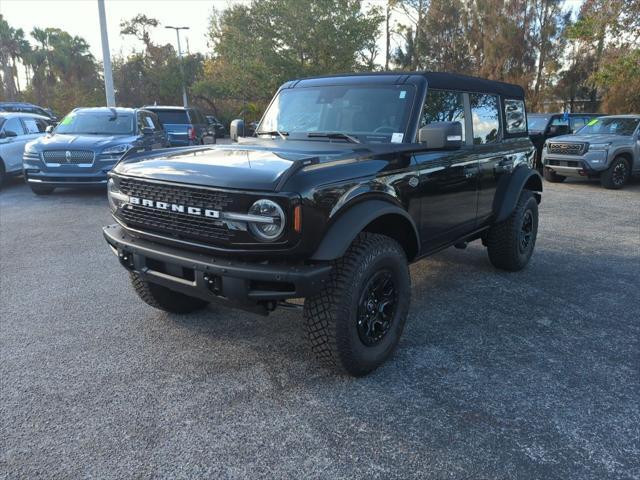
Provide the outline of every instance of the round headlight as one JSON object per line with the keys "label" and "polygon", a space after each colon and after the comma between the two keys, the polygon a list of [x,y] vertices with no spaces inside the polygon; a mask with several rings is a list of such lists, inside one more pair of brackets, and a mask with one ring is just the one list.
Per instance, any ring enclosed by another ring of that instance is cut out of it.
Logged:
{"label": "round headlight", "polygon": [[249,215],[264,217],[265,222],[259,221],[249,221],[248,224],[250,230],[255,237],[262,241],[274,241],[282,235],[285,227],[285,217],[282,208],[276,203],[270,200],[262,199],[255,202],[248,211]]}

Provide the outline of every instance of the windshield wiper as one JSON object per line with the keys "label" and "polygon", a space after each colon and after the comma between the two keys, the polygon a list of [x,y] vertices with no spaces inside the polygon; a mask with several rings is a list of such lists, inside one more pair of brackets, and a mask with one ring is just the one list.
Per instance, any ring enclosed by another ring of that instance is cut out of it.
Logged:
{"label": "windshield wiper", "polygon": [[286,137],[289,136],[289,132],[283,132],[278,130],[275,130],[271,131],[264,131],[256,132],[256,135],[269,135],[271,136],[278,135],[284,140],[286,140]]}
{"label": "windshield wiper", "polygon": [[339,139],[343,139],[348,141],[351,143],[362,143],[357,138],[347,134],[338,132],[311,132],[307,134],[307,137],[312,138],[322,138]]}

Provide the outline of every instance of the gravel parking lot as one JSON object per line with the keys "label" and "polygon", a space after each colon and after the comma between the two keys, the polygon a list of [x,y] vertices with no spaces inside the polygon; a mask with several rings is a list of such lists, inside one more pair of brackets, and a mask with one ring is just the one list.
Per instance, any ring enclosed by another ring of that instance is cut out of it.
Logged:
{"label": "gravel parking lot", "polygon": [[640,181],[621,191],[606,191],[596,182],[546,183],[537,248],[530,267],[514,275],[493,270],[481,245],[445,251],[412,267],[413,301],[405,334],[395,358],[371,376],[361,379],[337,377],[319,367],[305,346],[300,311],[279,311],[267,318],[214,306],[199,315],[175,316],[159,312],[138,301],[125,274],[101,237],[101,226],[111,222],[104,192],[57,191],[51,197],[35,197],[18,178],[0,190],[0,478],[332,478],[571,479],[640,478]]}

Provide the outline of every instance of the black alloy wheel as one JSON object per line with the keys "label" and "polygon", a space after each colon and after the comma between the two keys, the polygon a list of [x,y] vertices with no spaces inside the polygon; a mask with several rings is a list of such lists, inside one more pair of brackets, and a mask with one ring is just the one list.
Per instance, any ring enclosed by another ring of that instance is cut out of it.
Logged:
{"label": "black alloy wheel", "polygon": [[398,295],[391,272],[387,270],[381,270],[376,273],[368,282],[363,290],[358,304],[357,329],[359,337],[363,344],[367,346],[374,346],[381,342],[391,327],[392,323],[397,307],[398,299]]}

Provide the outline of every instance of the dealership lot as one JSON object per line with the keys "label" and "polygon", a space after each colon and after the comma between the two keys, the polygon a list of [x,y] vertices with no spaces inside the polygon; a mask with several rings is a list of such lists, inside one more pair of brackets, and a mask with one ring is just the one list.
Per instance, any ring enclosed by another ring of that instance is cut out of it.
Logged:
{"label": "dealership lot", "polygon": [[604,190],[597,182],[546,183],[538,242],[531,265],[522,272],[510,274],[493,270],[481,245],[472,244],[466,251],[450,249],[412,267],[413,301],[405,333],[394,359],[364,379],[337,377],[319,367],[305,346],[300,311],[279,311],[267,318],[214,306],[192,316],[173,316],[149,308],[134,295],[125,273],[102,239],[101,226],[111,222],[104,192],[60,190],[49,197],[36,197],[17,178],[0,190],[0,476],[11,478],[137,477],[282,478],[562,478],[591,479],[640,477],[640,406],[640,182],[636,180],[623,191]]}

